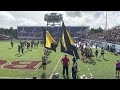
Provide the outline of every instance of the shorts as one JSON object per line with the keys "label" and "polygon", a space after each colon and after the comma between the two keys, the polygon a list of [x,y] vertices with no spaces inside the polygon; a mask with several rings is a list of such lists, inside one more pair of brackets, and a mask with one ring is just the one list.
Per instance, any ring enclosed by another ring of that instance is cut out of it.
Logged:
{"label": "shorts", "polygon": [[86,57],[89,57],[87,56],[89,55],[85,54]]}
{"label": "shorts", "polygon": [[101,53],[101,55],[104,55],[104,53]]}
{"label": "shorts", "polygon": [[81,53],[82,57],[84,54],[85,53]]}
{"label": "shorts", "polygon": [[92,57],[88,55],[87,57],[89,58]]}
{"label": "shorts", "polygon": [[116,66],[116,70],[120,70],[120,68],[117,68]]}
{"label": "shorts", "polygon": [[46,65],[46,63],[42,63],[42,65]]}

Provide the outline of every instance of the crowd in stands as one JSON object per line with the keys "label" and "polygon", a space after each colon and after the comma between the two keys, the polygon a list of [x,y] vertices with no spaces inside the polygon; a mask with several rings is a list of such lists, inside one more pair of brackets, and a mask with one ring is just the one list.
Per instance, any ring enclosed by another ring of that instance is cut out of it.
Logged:
{"label": "crowd in stands", "polygon": [[[39,27],[18,27],[17,31],[18,29],[18,36],[19,40],[20,38],[24,39],[23,38],[35,37],[41,39],[42,39],[42,34],[43,28],[46,28],[46,27],[41,27],[43,26]],[[78,39],[82,37],[85,37],[86,33],[86,32],[88,29],[88,27],[86,26],[66,26],[66,28],[70,34],[72,38],[76,38],[75,37]],[[54,27],[47,27],[47,31],[48,30],[52,36],[56,41],[60,40],[62,32],[62,27],[61,26],[58,26]]]}
{"label": "crowd in stands", "polygon": [[115,43],[116,44],[120,42],[120,29],[112,28],[114,29],[112,29],[105,31],[104,31],[101,33],[91,34],[93,35],[88,36],[88,39],[100,41],[103,41],[111,43]]}

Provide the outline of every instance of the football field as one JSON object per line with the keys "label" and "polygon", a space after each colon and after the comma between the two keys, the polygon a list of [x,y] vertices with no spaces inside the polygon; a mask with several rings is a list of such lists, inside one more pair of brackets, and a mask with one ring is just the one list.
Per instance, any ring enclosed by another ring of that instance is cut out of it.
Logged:
{"label": "football field", "polygon": [[[12,49],[10,46],[10,41],[0,41],[0,78],[15,79],[13,78],[18,79],[31,78],[35,76],[36,77],[44,79],[54,79],[54,73],[59,73],[60,77],[60,79],[64,79],[62,75],[62,68],[61,59],[64,57],[65,53],[62,53],[60,50],[60,43],[58,46],[56,52],[52,51],[48,57],[48,62],[46,71],[43,72],[41,64],[41,57],[43,56],[44,52],[43,53],[44,48],[40,43],[38,48],[34,48],[31,50],[27,51],[26,47],[24,50],[24,55],[20,54],[22,53],[18,54],[17,46],[18,48],[19,41],[14,41],[14,46]],[[88,79],[92,77],[93,77],[96,79],[116,79],[115,74],[115,64],[117,59],[120,59],[120,56],[117,56],[113,54],[110,52],[105,51],[105,59],[101,58],[99,58],[100,54],[100,49],[98,50],[99,54],[97,60],[96,57],[93,57],[92,63],[85,63],[79,59],[78,62],[78,66],[80,71],[78,73],[79,78],[80,76],[85,75]],[[67,56],[70,60],[69,71],[69,78],[72,79],[71,75],[72,67],[72,60],[73,56],[67,54]],[[95,49],[92,49],[94,54],[95,50]],[[80,51],[78,51],[78,52],[80,56]]]}

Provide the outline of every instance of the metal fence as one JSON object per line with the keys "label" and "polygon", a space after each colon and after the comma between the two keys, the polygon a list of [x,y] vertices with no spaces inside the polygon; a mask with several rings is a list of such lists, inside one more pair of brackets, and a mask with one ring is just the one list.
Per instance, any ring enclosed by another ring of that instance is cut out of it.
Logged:
{"label": "metal fence", "polygon": [[90,46],[98,44],[96,45],[101,48],[104,47],[106,50],[109,44],[109,48],[110,47],[116,52],[120,52],[120,44],[109,43],[104,41],[98,41],[86,39],[86,40],[89,44]]}

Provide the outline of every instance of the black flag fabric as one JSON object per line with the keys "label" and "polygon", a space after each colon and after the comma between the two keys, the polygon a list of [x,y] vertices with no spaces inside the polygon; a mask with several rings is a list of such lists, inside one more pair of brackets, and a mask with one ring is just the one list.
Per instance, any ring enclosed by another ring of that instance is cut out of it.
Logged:
{"label": "black flag fabric", "polygon": [[63,52],[69,54],[73,56],[77,59],[79,59],[79,57],[76,47],[75,48],[74,43],[70,36],[69,32],[67,31],[65,26],[63,21],[62,26],[63,30],[62,34],[61,43],[61,52]]}

